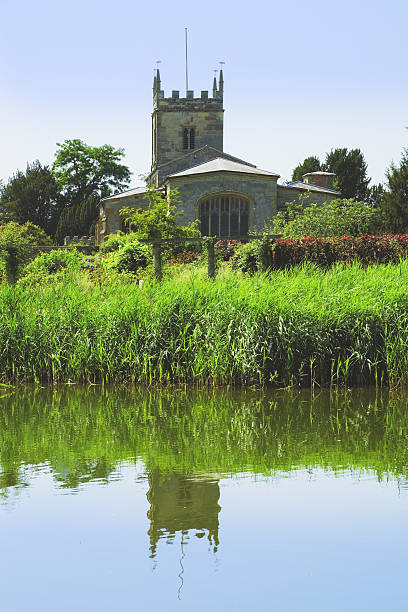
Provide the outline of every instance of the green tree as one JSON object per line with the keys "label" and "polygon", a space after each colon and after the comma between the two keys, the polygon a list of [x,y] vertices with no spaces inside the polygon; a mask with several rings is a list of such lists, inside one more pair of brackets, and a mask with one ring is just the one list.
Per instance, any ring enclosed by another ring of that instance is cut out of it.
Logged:
{"label": "green tree", "polygon": [[380,200],[380,206],[384,212],[386,220],[387,228],[391,231],[408,231],[408,149],[404,149],[399,166],[392,164],[386,173],[387,182],[386,189]]}
{"label": "green tree", "polygon": [[177,210],[177,205],[180,201],[177,189],[168,190],[166,194],[163,191],[149,185],[146,190],[146,198],[148,201],[148,207],[135,209],[127,207],[122,208],[119,212],[125,218],[125,222],[137,238],[150,239],[161,238],[192,237],[200,234],[197,228],[197,221],[184,226],[177,223],[177,218],[184,212]]}
{"label": "green tree", "polygon": [[367,175],[367,164],[360,149],[335,148],[328,153],[327,152],[325,162],[322,166],[323,171],[332,172],[336,174],[335,188],[339,190],[343,198],[353,198],[360,201],[366,202],[369,194],[368,187],[370,179]]}
{"label": "green tree", "polygon": [[61,215],[56,232],[56,240],[60,243],[66,235],[80,235],[89,234],[97,218],[97,203],[103,197],[124,189],[128,186],[131,174],[128,167],[120,163],[125,154],[123,149],[116,149],[109,145],[94,147],[90,146],[78,139],[64,141],[62,144],[57,143],[59,148],[56,153],[53,171],[63,196],[66,209]]}
{"label": "green tree", "polygon": [[97,194],[89,197],[75,206],[71,206],[63,210],[60,216],[57,227],[55,237],[57,243],[62,243],[66,236],[79,236],[88,235],[92,233],[94,229],[94,225],[98,215],[98,210],[97,206],[100,198]]}
{"label": "green tree", "polygon": [[22,224],[28,221],[40,227],[49,235],[54,235],[62,205],[62,200],[59,187],[52,172],[49,167],[43,165],[37,160],[31,164],[27,164],[26,172],[18,171],[11,177],[6,185],[0,185],[0,223],[6,223],[12,221]]}
{"label": "green tree", "polygon": [[365,233],[375,233],[382,230],[383,224],[383,216],[381,210],[351,199],[336,199],[322,205],[312,204],[306,207],[304,203],[287,203],[285,209],[277,213],[274,217],[271,232],[281,234],[286,238],[300,238],[307,235],[318,237],[330,237],[347,235],[351,237],[361,235]]}
{"label": "green tree", "polygon": [[29,259],[32,253],[32,246],[52,246],[52,241],[50,237],[46,235],[43,229],[29,222],[23,224],[19,224],[15,222],[10,222],[0,226],[0,277],[6,276],[7,280],[12,283],[16,281],[21,270]]}
{"label": "green tree", "polygon": [[71,206],[75,206],[95,195],[102,197],[109,195],[114,190],[118,191],[128,186],[131,174],[127,166],[120,163],[125,154],[123,149],[116,149],[109,145],[94,147],[90,146],[78,139],[64,141],[62,144],[57,143],[58,149],[55,155],[55,161],[53,165],[53,171],[67,204]]}
{"label": "green tree", "polygon": [[311,156],[306,158],[305,158],[303,162],[296,167],[293,171],[292,176],[292,181],[301,181],[304,174],[321,170],[321,163],[319,159],[315,156]]}

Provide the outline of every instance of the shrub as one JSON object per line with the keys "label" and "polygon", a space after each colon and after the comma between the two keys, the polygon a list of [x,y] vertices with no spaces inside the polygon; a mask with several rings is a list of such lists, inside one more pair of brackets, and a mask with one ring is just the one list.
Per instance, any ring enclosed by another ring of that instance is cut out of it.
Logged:
{"label": "shrub", "polygon": [[219,240],[215,245],[215,247],[218,251],[218,253],[223,261],[229,261],[234,255],[238,246],[242,244],[236,240]]}
{"label": "shrub", "polygon": [[23,268],[31,256],[33,245],[52,245],[51,239],[47,236],[43,230],[30,222],[23,224],[19,224],[15,222],[10,222],[0,226],[0,278],[4,277],[11,283],[15,283]]}
{"label": "shrub", "polygon": [[256,241],[237,247],[231,262],[234,269],[238,269],[244,272],[254,273],[260,266],[261,257],[265,257],[264,268],[281,269],[307,263],[311,263],[321,267],[326,268],[340,262],[349,263],[356,260],[365,265],[376,263],[398,263],[401,259],[408,258],[408,234],[391,234],[373,235],[365,234],[356,238],[346,236],[331,238],[325,238],[308,236],[298,239],[284,239]]}
{"label": "shrub", "polygon": [[143,244],[136,240],[123,245],[116,252],[111,254],[109,263],[109,267],[113,268],[120,272],[130,272],[135,273],[142,269],[146,268],[151,258],[151,249],[148,245]]}
{"label": "shrub", "polygon": [[375,233],[382,230],[384,221],[382,211],[351,199],[336,199],[320,205],[316,204],[308,204],[308,198],[303,198],[302,204],[286,203],[284,210],[278,212],[273,219],[273,223],[270,233],[282,234],[283,238],[300,238],[306,235],[325,237],[330,237],[346,235],[351,236],[359,236],[366,232]]}
{"label": "shrub", "polygon": [[48,276],[65,271],[80,271],[85,257],[74,250],[54,250],[48,253],[44,253],[38,256],[25,267],[22,274],[22,277],[19,282],[23,285],[32,285],[42,280],[45,280]]}
{"label": "shrub", "polygon": [[116,251],[123,246],[128,242],[131,241],[131,234],[125,234],[119,231],[119,232],[109,235],[101,244],[99,249],[100,253],[108,253]]}
{"label": "shrub", "polygon": [[248,243],[239,245],[236,247],[235,252],[231,260],[232,267],[237,270],[252,274],[256,272],[259,266],[259,245],[256,240]]}

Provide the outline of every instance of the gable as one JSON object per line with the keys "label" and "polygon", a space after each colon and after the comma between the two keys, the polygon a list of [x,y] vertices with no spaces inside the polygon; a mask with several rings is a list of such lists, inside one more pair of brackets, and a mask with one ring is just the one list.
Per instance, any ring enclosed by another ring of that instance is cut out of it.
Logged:
{"label": "gable", "polygon": [[167,177],[173,174],[184,171],[204,163],[220,158],[226,159],[250,167],[255,168],[254,165],[238,158],[208,146],[204,146],[199,149],[193,150],[183,155],[160,166],[149,175],[148,180],[149,184],[154,184],[158,186],[162,185]]}

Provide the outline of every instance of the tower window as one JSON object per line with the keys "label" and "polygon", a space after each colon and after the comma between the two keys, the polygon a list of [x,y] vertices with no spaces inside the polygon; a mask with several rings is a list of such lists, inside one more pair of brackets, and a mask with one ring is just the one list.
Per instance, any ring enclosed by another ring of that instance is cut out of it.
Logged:
{"label": "tower window", "polygon": [[184,150],[193,149],[195,148],[195,128],[184,128],[183,131],[183,148]]}
{"label": "tower window", "polygon": [[208,198],[200,203],[199,209],[200,231],[203,236],[229,236],[233,237],[246,236],[248,232],[249,214],[249,202],[245,199],[241,197],[226,195],[221,195],[217,197]]}

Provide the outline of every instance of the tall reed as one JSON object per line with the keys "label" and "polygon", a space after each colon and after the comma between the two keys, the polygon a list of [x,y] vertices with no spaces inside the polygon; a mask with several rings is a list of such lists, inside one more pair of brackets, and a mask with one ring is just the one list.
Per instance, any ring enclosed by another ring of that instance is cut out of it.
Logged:
{"label": "tall reed", "polygon": [[142,287],[134,283],[113,282],[91,284],[84,274],[76,273],[62,280],[32,288],[4,286],[0,288],[0,380],[4,382],[30,381],[51,383],[73,381],[94,382],[181,383],[213,384],[326,386],[384,384],[403,387],[408,381],[408,261],[399,265],[347,266],[338,265],[327,271],[306,266],[250,277],[226,270],[212,282],[199,273],[186,273],[158,284],[146,282]]}

